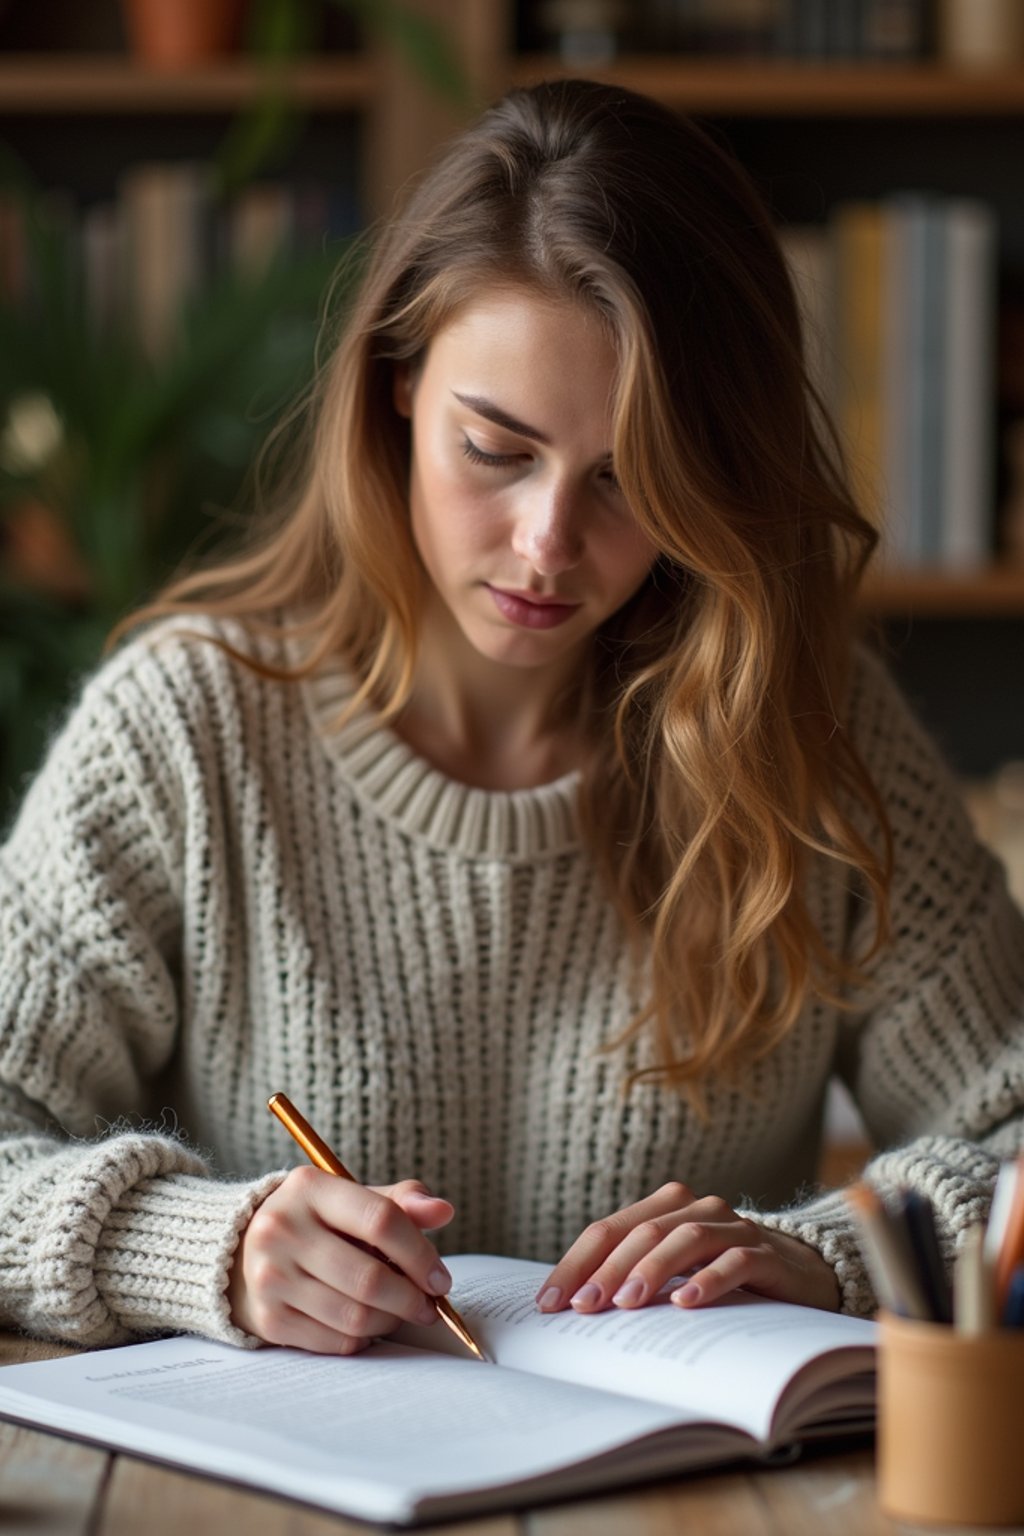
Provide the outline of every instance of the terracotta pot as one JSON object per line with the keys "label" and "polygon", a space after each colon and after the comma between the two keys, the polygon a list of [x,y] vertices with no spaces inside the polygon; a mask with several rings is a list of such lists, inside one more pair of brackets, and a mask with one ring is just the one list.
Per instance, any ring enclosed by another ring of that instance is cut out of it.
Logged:
{"label": "terracotta pot", "polygon": [[248,0],[121,0],[127,38],[134,55],[148,67],[170,71],[190,68],[235,50],[239,46]]}

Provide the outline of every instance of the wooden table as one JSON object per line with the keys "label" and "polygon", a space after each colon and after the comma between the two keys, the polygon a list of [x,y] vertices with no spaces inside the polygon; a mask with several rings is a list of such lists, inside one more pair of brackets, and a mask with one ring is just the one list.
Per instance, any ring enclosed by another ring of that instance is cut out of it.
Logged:
{"label": "wooden table", "polygon": [[[7,1536],[215,1536],[369,1536],[381,1528],[308,1509],[278,1497],[238,1488],[0,1421],[0,1530]],[[876,1508],[872,1452],[862,1447],[842,1453],[813,1453],[792,1466],[761,1470],[731,1470],[509,1514],[428,1527],[433,1536],[685,1536],[871,1536],[925,1530],[887,1520]],[[60,1355],[62,1349],[0,1332],[0,1365]],[[967,1527],[945,1528],[945,1536],[966,1536]]]}

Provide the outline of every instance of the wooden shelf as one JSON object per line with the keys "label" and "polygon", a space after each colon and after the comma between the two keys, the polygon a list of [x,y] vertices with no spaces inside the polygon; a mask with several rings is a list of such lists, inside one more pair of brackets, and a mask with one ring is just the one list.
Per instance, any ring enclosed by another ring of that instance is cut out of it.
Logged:
{"label": "wooden shelf", "polygon": [[[697,61],[668,57],[625,56],[606,67],[589,67],[586,74],[642,91],[680,109],[727,116],[973,116],[1024,115],[1024,68],[979,72],[955,71],[932,65],[894,66],[719,60]],[[65,112],[149,114],[163,112],[233,111],[266,89],[267,70],[251,58],[236,58],[201,69],[172,74],[145,68],[122,54],[0,54],[0,116],[57,114]],[[306,107],[324,111],[359,110],[370,104],[379,80],[375,60],[360,56],[312,57],[283,67],[291,98]],[[523,84],[580,73],[556,58],[533,55],[509,61],[500,70],[506,84]]]}
{"label": "wooden shelf", "polygon": [[[276,77],[270,68],[250,58],[235,58],[200,69],[172,73],[143,68],[124,55],[0,54],[0,116],[74,113],[133,114],[231,112],[263,95]],[[365,108],[372,100],[377,83],[377,71],[373,60],[358,55],[311,58],[281,66],[280,78],[292,101],[307,108],[330,112],[346,112]]]}
{"label": "wooden shelf", "polygon": [[[624,56],[606,67],[588,67],[583,73],[646,93],[680,110],[726,116],[991,116],[1024,114],[1024,68],[972,72],[925,64],[909,66],[797,63],[789,61],[690,60],[682,58]],[[511,83],[525,84],[582,73],[554,57],[524,56],[510,67]]]}
{"label": "wooden shelf", "polygon": [[997,566],[971,573],[936,570],[873,572],[861,592],[861,605],[865,610],[878,616],[945,617],[1024,617],[1024,565],[1018,566]]}

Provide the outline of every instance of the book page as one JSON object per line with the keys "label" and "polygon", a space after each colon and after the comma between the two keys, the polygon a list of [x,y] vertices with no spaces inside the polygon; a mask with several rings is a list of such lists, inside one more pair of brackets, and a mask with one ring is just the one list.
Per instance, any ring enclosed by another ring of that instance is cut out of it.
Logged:
{"label": "book page", "polygon": [[[575,1385],[385,1343],[349,1358],[320,1356],[289,1349],[245,1351],[188,1336],[0,1369],[0,1412],[373,1519],[407,1520],[423,1502],[534,1479],[685,1423],[687,1416],[664,1406],[597,1393]],[[701,1460],[714,1444],[706,1434],[696,1436],[689,1460]],[[681,1466],[689,1463],[681,1447],[671,1459]]]}
{"label": "book page", "polygon": [[[455,1283],[450,1297],[475,1336],[500,1364],[673,1406],[709,1419],[731,1424],[762,1440],[771,1439],[775,1408],[792,1378],[816,1361],[807,1386],[869,1370],[876,1325],[864,1320],[762,1299],[740,1291],[711,1308],[685,1311],[668,1304],[667,1296],[633,1312],[613,1308],[599,1314],[539,1313],[534,1297],[550,1266],[490,1256],[461,1255],[445,1257]],[[403,1327],[400,1337],[421,1347],[459,1352],[462,1347],[438,1325],[427,1329]],[[861,1381],[857,1407],[868,1408],[871,1396]],[[799,1417],[799,1394],[789,1393],[794,1418]]]}

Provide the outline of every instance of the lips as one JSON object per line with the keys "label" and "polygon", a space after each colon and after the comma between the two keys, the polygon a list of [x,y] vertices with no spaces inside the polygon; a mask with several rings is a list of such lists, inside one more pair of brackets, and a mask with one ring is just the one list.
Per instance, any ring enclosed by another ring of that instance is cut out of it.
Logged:
{"label": "lips", "polygon": [[508,621],[521,627],[540,630],[558,627],[573,616],[580,605],[563,599],[499,588],[488,585],[487,589],[497,609]]}

